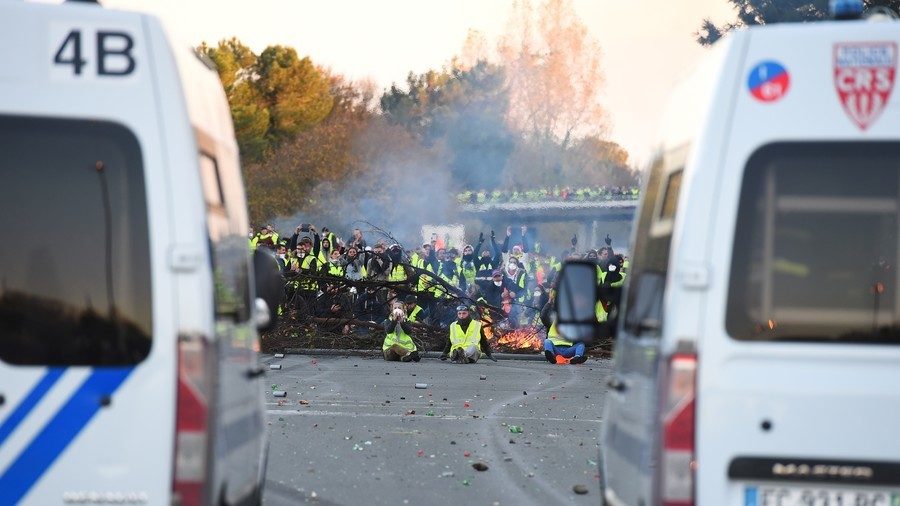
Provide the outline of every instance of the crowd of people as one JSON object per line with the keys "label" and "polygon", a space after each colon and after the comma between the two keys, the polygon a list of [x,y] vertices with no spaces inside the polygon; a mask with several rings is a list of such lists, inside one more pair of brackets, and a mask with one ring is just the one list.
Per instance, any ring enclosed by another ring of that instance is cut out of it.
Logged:
{"label": "crowd of people", "polygon": [[575,188],[554,186],[555,187],[526,190],[467,190],[457,194],[457,202],[461,204],[473,204],[526,203],[552,201],[574,201],[572,202],[636,199],[639,197],[639,187],[598,186],[594,187],[588,186]]}
{"label": "crowd of people", "polygon": [[558,334],[550,318],[555,279],[564,259],[585,258],[597,263],[597,282],[612,294],[598,304],[598,321],[605,322],[618,302],[616,293],[627,273],[627,258],[614,253],[608,235],[602,248],[579,251],[577,237],[557,256],[538,253],[530,242],[527,227],[507,227],[502,241],[492,229],[487,237],[480,232],[474,244],[451,245],[435,235],[415,249],[404,249],[399,243],[380,239],[371,244],[360,229],[354,229],[346,240],[327,227],[318,228],[311,224],[300,224],[290,237],[280,235],[270,224],[250,236],[250,248],[269,248],[275,252],[285,278],[286,304],[278,310],[314,319],[320,331],[343,335],[380,329],[386,334],[383,346],[385,360],[420,360],[414,337],[425,326],[444,329],[447,337],[441,358],[461,362],[474,362],[482,353],[492,358],[488,334],[494,330],[509,330],[524,326],[538,327],[546,334],[544,349],[548,362],[584,362],[584,346],[575,345]]}

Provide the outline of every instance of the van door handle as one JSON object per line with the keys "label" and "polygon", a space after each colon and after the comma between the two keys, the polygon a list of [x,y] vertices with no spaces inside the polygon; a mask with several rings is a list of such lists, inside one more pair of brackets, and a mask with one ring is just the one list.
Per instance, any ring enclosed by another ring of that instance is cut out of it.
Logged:
{"label": "van door handle", "polygon": [[247,379],[252,379],[256,378],[265,374],[265,370],[262,366],[250,367],[246,372]]}
{"label": "van door handle", "polygon": [[618,392],[624,392],[627,388],[626,384],[617,378],[614,377],[607,381],[607,386],[612,389]]}

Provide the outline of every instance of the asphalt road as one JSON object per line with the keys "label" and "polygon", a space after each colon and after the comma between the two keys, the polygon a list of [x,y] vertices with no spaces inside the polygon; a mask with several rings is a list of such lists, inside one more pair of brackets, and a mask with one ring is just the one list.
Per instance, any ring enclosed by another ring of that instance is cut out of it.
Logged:
{"label": "asphalt road", "polygon": [[[270,445],[264,505],[306,503],[349,505],[374,504],[498,504],[502,505],[599,504],[599,488],[597,462],[601,409],[611,362],[590,360],[579,366],[559,366],[537,361],[507,360],[458,365],[427,358],[419,363],[390,363],[374,358],[289,355],[281,360],[264,355],[263,362],[282,364],[282,370],[268,370],[266,396]],[[272,387],[288,392],[286,399],[273,398]],[[587,494],[579,495],[572,490],[578,484],[587,488]],[[487,471],[473,469],[474,463],[487,465]],[[520,426],[522,433],[512,433],[509,426]],[[427,389],[415,389],[416,383],[427,383]]]}

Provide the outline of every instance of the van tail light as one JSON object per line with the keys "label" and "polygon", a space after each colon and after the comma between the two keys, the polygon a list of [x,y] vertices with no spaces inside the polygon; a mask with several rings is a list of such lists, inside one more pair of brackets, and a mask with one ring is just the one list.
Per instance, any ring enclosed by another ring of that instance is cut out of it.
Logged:
{"label": "van tail light", "polygon": [[660,503],[665,506],[693,506],[696,468],[695,451],[695,392],[697,364],[697,354],[676,352],[670,359],[663,377],[661,421],[660,425],[662,432],[658,479]]}
{"label": "van tail light", "polygon": [[210,456],[210,408],[212,397],[214,367],[211,361],[205,339],[200,336],[179,336],[178,348],[177,403],[176,409],[175,458],[173,485],[173,504],[185,506],[198,506],[206,503]]}

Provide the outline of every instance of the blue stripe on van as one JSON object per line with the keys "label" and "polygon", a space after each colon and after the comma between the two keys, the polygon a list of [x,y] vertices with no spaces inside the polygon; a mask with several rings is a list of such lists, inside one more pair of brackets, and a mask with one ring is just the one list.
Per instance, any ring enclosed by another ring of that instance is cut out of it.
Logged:
{"label": "blue stripe on van", "polygon": [[94,416],[101,406],[100,401],[103,396],[111,396],[125,380],[134,367],[95,369],[85,381],[0,477],[0,504],[14,504],[21,500]]}
{"label": "blue stripe on van", "polygon": [[38,382],[0,426],[0,447],[5,441],[15,430],[18,426],[37,405],[44,396],[60,378],[64,373],[66,368],[49,368],[42,378]]}

